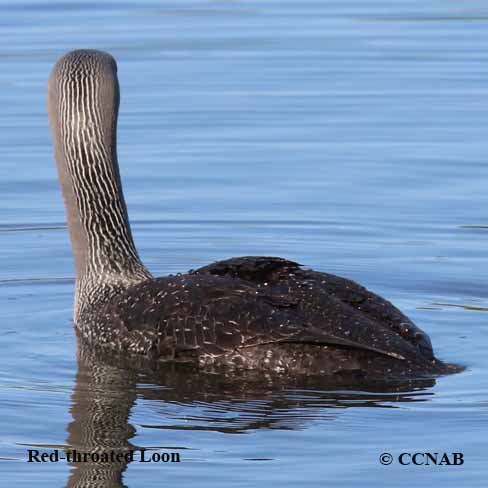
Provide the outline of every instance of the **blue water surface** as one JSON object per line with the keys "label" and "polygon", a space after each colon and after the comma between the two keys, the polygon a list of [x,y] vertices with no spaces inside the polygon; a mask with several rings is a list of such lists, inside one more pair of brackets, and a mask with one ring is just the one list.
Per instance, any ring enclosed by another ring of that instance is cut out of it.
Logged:
{"label": "blue water surface", "polygon": [[[0,482],[3,486],[184,487],[326,486],[335,487],[381,486],[486,487],[488,410],[488,215],[488,7],[481,1],[410,0],[98,1],[0,1]],[[74,272],[62,200],[57,182],[45,108],[45,86],[51,68],[59,56],[75,47],[109,50],[117,58],[122,96],[119,127],[119,162],[134,235],[142,258],[157,276],[187,270],[215,260],[240,255],[279,255],[308,266],[352,278],[392,301],[430,334],[438,357],[468,366],[464,373],[421,384],[412,383],[389,389],[330,389],[298,384],[255,391],[243,385],[169,376],[154,380],[113,365],[88,365],[78,353],[71,323]],[[129,445],[180,453],[182,462],[99,466],[61,463],[27,464],[27,449],[125,448]],[[463,452],[463,466],[400,466],[400,453]],[[395,462],[385,467],[378,460],[384,451],[392,454]]]}

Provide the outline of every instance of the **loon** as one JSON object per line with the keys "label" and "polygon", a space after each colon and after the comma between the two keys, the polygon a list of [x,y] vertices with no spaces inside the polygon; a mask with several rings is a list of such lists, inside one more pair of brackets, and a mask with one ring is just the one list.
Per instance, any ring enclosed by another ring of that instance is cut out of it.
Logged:
{"label": "loon", "polygon": [[429,337],[391,303],[350,280],[330,274],[305,269],[298,263],[278,257],[247,256],[220,261],[185,274],[155,278],[140,260],[132,236],[120,178],[116,146],[116,134],[120,94],[116,62],[110,54],[96,50],[75,50],[61,57],[54,66],[48,81],[47,106],[58,174],[64,200],[76,271],[73,319],[75,330],[85,343],[117,354],[157,362],[188,363],[207,370],[226,368],[296,374],[329,376],[357,375],[364,377],[413,377],[444,374],[458,370],[454,367],[435,358]]}

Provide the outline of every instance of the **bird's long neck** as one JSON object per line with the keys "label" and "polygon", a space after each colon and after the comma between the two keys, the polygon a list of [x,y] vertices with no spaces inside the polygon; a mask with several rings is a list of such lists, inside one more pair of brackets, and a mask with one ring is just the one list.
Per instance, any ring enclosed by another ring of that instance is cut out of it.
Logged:
{"label": "bird's long neck", "polygon": [[82,51],[77,58],[75,52],[70,54],[71,59],[59,61],[51,76],[48,93],[48,104],[59,178],[64,198],[77,275],[77,287],[75,303],[75,318],[80,308],[94,302],[110,288],[118,290],[152,277],[139,259],[132,237],[119,174],[116,149],[116,130],[118,110],[118,87],[116,75],[107,81],[107,73],[98,74],[106,67],[97,65],[99,53]]}
{"label": "bird's long neck", "polygon": [[150,276],[140,260],[132,237],[119,174],[115,146],[109,148],[102,144],[95,128],[78,133],[77,138],[65,140],[63,157],[58,159],[57,167],[62,181],[62,188],[68,215],[68,221],[75,258],[77,279],[81,281],[112,283],[123,282],[129,284]]}

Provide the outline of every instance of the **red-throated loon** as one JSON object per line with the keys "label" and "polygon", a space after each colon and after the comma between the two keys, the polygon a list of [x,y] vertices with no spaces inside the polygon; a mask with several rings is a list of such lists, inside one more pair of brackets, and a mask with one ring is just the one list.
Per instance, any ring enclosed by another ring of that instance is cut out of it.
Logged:
{"label": "red-throated loon", "polygon": [[214,263],[183,275],[154,278],[140,260],[132,238],[120,179],[116,148],[116,131],[119,103],[119,88],[116,62],[108,53],[92,50],[78,50],[66,54],[56,63],[48,82],[48,110],[58,172],[64,198],[76,269],[74,324],[82,339],[88,343],[121,353],[160,361],[193,362],[203,368],[228,367],[294,373],[329,375],[353,372],[370,377],[401,377],[449,373],[457,368],[435,359],[429,337],[389,302],[352,281],[329,274],[304,269],[297,263],[277,257],[240,257]]}

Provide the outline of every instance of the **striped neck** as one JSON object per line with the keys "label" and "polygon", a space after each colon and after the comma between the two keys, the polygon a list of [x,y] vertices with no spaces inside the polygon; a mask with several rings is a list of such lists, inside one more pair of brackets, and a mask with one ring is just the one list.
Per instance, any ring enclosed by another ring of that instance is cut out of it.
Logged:
{"label": "striped neck", "polygon": [[80,309],[96,301],[96,297],[104,296],[100,289],[119,291],[130,285],[152,277],[140,260],[132,238],[118,167],[116,148],[116,131],[119,101],[119,93],[116,63],[110,55],[99,51],[80,50],[72,52],[62,57],[53,68],[48,84],[48,110],[59,178],[67,212],[67,217],[76,267],[77,281],[75,305],[75,317]]}

